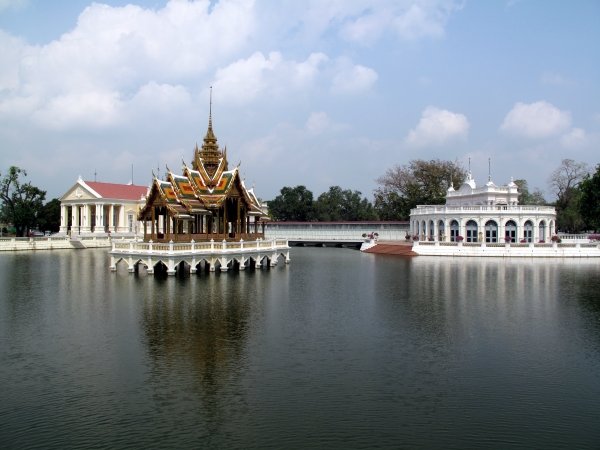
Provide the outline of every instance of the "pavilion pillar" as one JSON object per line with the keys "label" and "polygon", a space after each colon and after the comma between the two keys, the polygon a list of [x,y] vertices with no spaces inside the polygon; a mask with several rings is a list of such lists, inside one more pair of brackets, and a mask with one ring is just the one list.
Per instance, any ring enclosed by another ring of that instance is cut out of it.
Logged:
{"label": "pavilion pillar", "polygon": [[83,234],[92,232],[91,231],[91,205],[89,204],[84,204],[82,207],[81,222],[82,222],[81,233]]}
{"label": "pavilion pillar", "polygon": [[79,205],[72,205],[71,210],[71,234],[79,234]]}
{"label": "pavilion pillar", "polygon": [[109,231],[113,231],[112,232],[116,231],[115,211],[115,204],[111,204],[110,207],[109,212],[110,220],[108,226]]}
{"label": "pavilion pillar", "polygon": [[125,213],[125,206],[126,205],[122,204],[118,206],[119,213],[118,218],[118,224],[117,231],[124,232],[128,231],[126,218]]}
{"label": "pavilion pillar", "polygon": [[155,209],[154,205],[151,209],[151,240],[156,240],[155,229]]}
{"label": "pavilion pillar", "polygon": [[239,197],[236,201],[237,205],[237,209],[236,226],[236,234],[238,234],[242,232],[241,225],[242,227],[241,208],[240,201]]}
{"label": "pavilion pillar", "polygon": [[96,234],[103,233],[104,231],[104,222],[103,205],[99,204],[95,204],[95,222],[94,233]]}
{"label": "pavilion pillar", "polygon": [[68,206],[63,204],[61,204],[61,217],[60,228],[59,232],[62,234],[66,234],[68,230],[68,222],[69,216],[68,218],[69,213]]}

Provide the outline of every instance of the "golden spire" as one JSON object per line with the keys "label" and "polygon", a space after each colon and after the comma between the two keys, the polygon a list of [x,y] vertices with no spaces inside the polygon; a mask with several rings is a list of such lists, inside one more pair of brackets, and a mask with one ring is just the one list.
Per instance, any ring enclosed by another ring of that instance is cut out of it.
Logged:
{"label": "golden spire", "polygon": [[217,138],[214,133],[212,127],[212,86],[210,86],[209,109],[208,129],[203,140],[203,144],[200,151],[196,151],[194,160],[193,169],[196,170],[202,165],[211,177],[215,172],[220,163],[220,159],[225,155],[221,152],[217,143]]}

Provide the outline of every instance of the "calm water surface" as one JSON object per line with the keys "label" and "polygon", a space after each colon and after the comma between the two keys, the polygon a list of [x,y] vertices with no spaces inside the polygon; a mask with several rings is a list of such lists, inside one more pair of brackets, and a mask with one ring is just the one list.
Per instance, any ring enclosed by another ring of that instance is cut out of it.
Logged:
{"label": "calm water surface", "polygon": [[600,448],[600,260],[572,260],[405,258],[328,248],[292,248],[292,265],[263,270],[162,279],[109,272],[106,250],[95,250],[0,254],[0,447],[5,448],[579,448]]}

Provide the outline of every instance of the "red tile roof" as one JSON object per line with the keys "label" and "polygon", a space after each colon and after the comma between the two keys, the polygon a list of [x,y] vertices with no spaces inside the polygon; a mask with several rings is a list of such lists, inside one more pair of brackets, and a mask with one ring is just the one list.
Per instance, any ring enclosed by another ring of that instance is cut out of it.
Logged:
{"label": "red tile roof", "polygon": [[140,200],[141,197],[146,195],[148,188],[147,186],[142,186],[127,184],[121,184],[98,182],[84,181],[88,186],[104,198],[107,199],[132,200]]}

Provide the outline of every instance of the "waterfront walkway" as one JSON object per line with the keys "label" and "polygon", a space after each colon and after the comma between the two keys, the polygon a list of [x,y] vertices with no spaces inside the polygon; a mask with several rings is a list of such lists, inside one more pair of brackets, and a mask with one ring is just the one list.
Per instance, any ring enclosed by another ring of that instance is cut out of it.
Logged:
{"label": "waterfront walkway", "polygon": [[412,242],[402,241],[383,241],[385,242],[378,241],[375,245],[364,249],[363,252],[367,253],[382,254],[398,255],[405,256],[418,256],[412,249]]}

